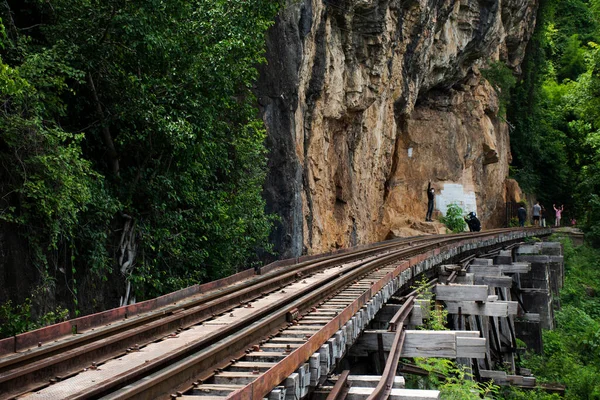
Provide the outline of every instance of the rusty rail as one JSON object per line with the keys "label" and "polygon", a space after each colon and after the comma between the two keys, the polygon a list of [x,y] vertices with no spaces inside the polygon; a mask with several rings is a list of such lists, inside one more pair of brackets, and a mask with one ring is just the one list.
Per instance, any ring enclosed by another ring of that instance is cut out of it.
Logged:
{"label": "rusty rail", "polygon": [[415,297],[410,296],[390,321],[388,330],[391,332],[396,332],[390,351],[386,365],[381,379],[367,400],[386,400],[391,392],[405,337],[404,324],[405,320],[413,309]]}
{"label": "rusty rail", "polygon": [[[381,265],[412,256],[415,264],[427,258],[423,253],[429,251],[429,255],[438,254],[442,245],[468,239],[489,236],[499,233],[507,233],[512,230],[497,230],[479,234],[443,235],[443,239],[437,236],[416,239],[361,251],[291,266],[252,279],[230,289],[221,291],[230,302],[227,306],[241,293],[257,296],[276,287],[284,281],[289,282],[298,277],[298,272],[305,274],[313,273],[323,268],[388,250],[386,255],[377,260],[345,268],[343,276],[332,277],[328,284],[323,285],[323,291],[309,288],[296,296],[275,305],[275,312],[264,310],[245,320],[220,336],[209,337],[161,360],[152,360],[141,370],[124,374],[108,385],[99,385],[74,398],[87,398],[92,395],[103,395],[117,389],[112,398],[128,398],[132,396],[149,398],[172,391],[166,387],[189,387],[191,381],[176,383],[168,379],[183,372],[188,377],[201,375],[207,369],[217,365],[235,353],[250,345],[253,341],[277,331],[279,327],[287,323],[285,314],[294,307],[302,312],[358,277]],[[244,399],[249,397],[264,396],[274,386],[296,369],[298,364],[303,362],[334,333],[367,301],[394,277],[390,274],[374,284],[371,289],[349,306],[304,345],[289,355],[282,364],[267,371],[257,384],[249,384],[248,388],[235,393],[230,397]],[[223,298],[215,294],[210,302],[203,304],[194,303],[194,307],[203,309],[207,318]],[[205,361],[198,364],[190,358],[194,352],[202,352]],[[178,321],[180,314],[187,314],[189,303],[184,311],[172,312],[172,321]],[[399,264],[395,275],[412,265],[413,261]],[[402,333],[402,324],[399,318],[394,324]],[[174,363],[173,370],[163,366]],[[397,345],[401,350],[402,342],[400,337]],[[402,245],[409,247],[392,251]],[[125,329],[125,335],[132,334]],[[138,381],[146,376],[142,383]],[[0,389],[4,389],[1,380]]]}
{"label": "rusty rail", "polygon": [[[321,283],[306,288],[292,299],[286,299],[268,308],[261,311],[262,318],[246,328],[229,337],[224,337],[207,351],[203,350],[173,365],[169,365],[149,379],[138,381],[112,394],[110,399],[126,399],[135,396],[139,398],[156,398],[164,393],[163,379],[178,375],[193,376],[208,368],[202,364],[230,358],[227,352],[238,351],[268,335],[276,332],[282,325],[286,324],[286,315],[289,310],[296,308],[302,312],[306,311],[325,298],[353,282],[359,277],[377,268],[390,263],[404,256],[417,254],[432,246],[430,243],[394,252],[357,266],[347,267],[347,273],[339,275],[325,285]],[[269,370],[258,380],[259,384],[258,392],[263,396],[273,387],[295,370],[301,359],[307,359],[375,294],[388,282],[393,279],[390,274],[375,284],[374,288],[358,299],[335,318],[318,333],[312,337],[301,347],[291,353],[280,364],[280,369],[273,368]],[[107,384],[99,384],[90,392],[95,395],[105,393],[109,386],[117,386],[127,381],[131,382],[144,375],[142,371],[131,371],[118,382],[111,382]],[[149,368],[156,369],[163,360],[158,360],[147,363]],[[408,263],[398,268],[397,273],[409,267]],[[247,399],[240,391],[240,398],[233,394],[233,398]],[[85,394],[81,397],[72,397],[73,400],[86,398]]]}
{"label": "rusty rail", "polygon": [[[407,242],[394,243],[357,252],[306,262],[299,268],[286,267],[268,274],[257,276],[247,281],[214,291],[187,303],[169,307],[164,310],[114,324],[62,341],[4,358],[0,360],[0,391],[11,394],[17,394],[42,386],[50,380],[58,376],[64,376],[87,367],[93,363],[101,363],[125,352],[127,348],[152,342],[178,330],[200,323],[241,303],[255,299],[263,294],[277,289],[303,276],[337,264],[385,251],[404,251],[402,245]],[[417,240],[411,239],[411,243],[432,242],[433,238],[429,237]],[[203,341],[201,345],[209,345],[208,341]],[[392,250],[398,247],[402,250]]]}
{"label": "rusty rail", "polygon": [[339,376],[337,381],[333,387],[331,391],[325,400],[344,400],[349,390],[348,378],[350,371],[345,369]]}

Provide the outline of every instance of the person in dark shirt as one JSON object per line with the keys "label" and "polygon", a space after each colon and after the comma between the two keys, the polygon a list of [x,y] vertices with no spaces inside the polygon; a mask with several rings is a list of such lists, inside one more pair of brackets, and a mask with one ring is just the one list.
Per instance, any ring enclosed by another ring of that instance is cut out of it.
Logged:
{"label": "person in dark shirt", "polygon": [[541,207],[541,225],[542,227],[546,227],[546,210],[544,206],[542,204]]}
{"label": "person in dark shirt", "polygon": [[434,196],[435,192],[433,188],[431,187],[431,183],[430,180],[428,186],[427,190],[428,206],[426,216],[426,220],[427,222],[431,222],[433,220],[431,219],[434,206]]}
{"label": "person in dark shirt", "polygon": [[476,216],[475,212],[470,212],[465,218],[465,220],[469,228],[470,232],[479,232],[481,229],[481,224],[479,220]]}
{"label": "person in dark shirt", "polygon": [[540,226],[541,212],[542,207],[540,206],[539,201],[533,206],[533,213],[532,211],[533,218],[533,222],[535,226]]}
{"label": "person in dark shirt", "polygon": [[524,227],[525,222],[527,215],[526,209],[524,207],[522,203],[521,202],[520,206],[517,211],[517,214],[519,222],[519,226]]}

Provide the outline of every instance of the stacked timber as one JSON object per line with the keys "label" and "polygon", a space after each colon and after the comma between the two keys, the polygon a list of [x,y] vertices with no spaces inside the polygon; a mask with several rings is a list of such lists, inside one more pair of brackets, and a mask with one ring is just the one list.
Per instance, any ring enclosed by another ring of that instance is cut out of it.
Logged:
{"label": "stacked timber", "polygon": [[524,304],[526,304],[527,312],[539,314],[539,323],[543,329],[554,329],[554,310],[559,308],[558,298],[558,294],[564,283],[564,263],[560,243],[544,242],[521,246],[516,251],[516,260],[531,263],[531,272],[521,275],[520,295]]}
{"label": "stacked timber", "polygon": [[[365,400],[370,396],[382,377],[377,375],[349,375],[347,379],[347,389],[346,400]],[[405,389],[405,382],[403,376],[396,376],[393,383],[388,400],[414,400],[416,399],[429,400],[439,399],[440,392],[436,390],[425,390]],[[333,386],[323,385],[312,394],[312,400],[325,400],[333,389]],[[336,383],[338,378],[336,375],[330,379],[330,383]]]}
{"label": "stacked timber", "polygon": [[[554,322],[553,310],[560,305],[554,299],[563,285],[564,273],[562,252],[560,243],[536,243],[529,245],[522,245],[512,251],[508,250],[501,251],[494,258],[484,259],[474,258],[466,268],[455,265],[443,265],[438,267],[441,283],[453,272],[458,272],[457,284],[439,284],[435,286],[436,300],[445,302],[450,322],[457,330],[475,330],[481,333],[481,337],[486,339],[487,347],[485,357],[477,358],[463,358],[457,353],[457,359],[460,363],[474,367],[481,379],[492,379],[498,384],[509,384],[527,387],[535,386],[535,378],[525,372],[519,376],[515,361],[517,354],[517,339],[526,343],[528,348],[535,351],[542,351],[541,328],[552,329]],[[494,371],[500,368],[504,371]]]}
{"label": "stacked timber", "polygon": [[[454,358],[466,357],[471,358],[484,358],[486,351],[486,340],[480,337],[480,331],[452,331],[406,330],[405,340],[402,348],[401,357],[421,357]],[[382,330],[365,330],[355,345],[351,348],[350,355],[360,357],[379,350],[386,352],[390,351],[395,333]]]}

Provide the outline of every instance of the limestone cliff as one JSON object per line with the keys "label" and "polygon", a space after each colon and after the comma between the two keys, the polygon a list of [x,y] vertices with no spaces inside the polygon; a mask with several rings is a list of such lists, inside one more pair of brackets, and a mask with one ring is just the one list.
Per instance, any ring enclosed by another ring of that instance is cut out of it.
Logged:
{"label": "limestone cliff", "polygon": [[534,26],[537,0],[289,0],[270,32],[267,41],[267,65],[263,67],[257,87],[258,99],[268,132],[269,173],[265,189],[269,210],[282,216],[274,238],[276,248],[284,258],[382,240],[409,227],[411,232],[432,230],[431,225],[422,223],[426,209],[426,188],[429,180],[436,189],[436,209],[443,212],[448,202],[459,201],[466,210],[476,210],[485,227],[499,226],[503,221],[510,150],[507,123],[500,117],[496,91],[481,75],[480,70],[495,61],[502,60],[517,73]]}

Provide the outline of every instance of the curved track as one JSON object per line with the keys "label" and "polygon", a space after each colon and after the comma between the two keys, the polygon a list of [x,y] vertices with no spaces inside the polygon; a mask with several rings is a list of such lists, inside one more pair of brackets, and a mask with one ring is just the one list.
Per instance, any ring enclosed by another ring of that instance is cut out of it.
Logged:
{"label": "curved track", "polygon": [[329,256],[272,271],[152,312],[94,329],[67,339],[0,359],[0,396],[5,399],[29,393],[30,398],[67,398],[71,399],[94,398],[164,398],[199,386],[201,381],[213,380],[219,370],[237,363],[246,355],[248,348],[257,348],[268,338],[278,333],[328,299],[345,298],[343,312],[333,316],[325,314],[324,325],[332,328],[315,330],[316,339],[305,337],[302,345],[285,344],[289,360],[276,363],[284,365],[278,369],[270,365],[266,371],[256,373],[258,378],[229,393],[231,397],[243,398],[263,396],[297,367],[297,361],[304,362],[324,341],[353,315],[394,274],[410,266],[397,264],[401,260],[467,239],[472,241],[514,231],[503,229],[474,234],[438,235],[383,243],[364,250]]}

